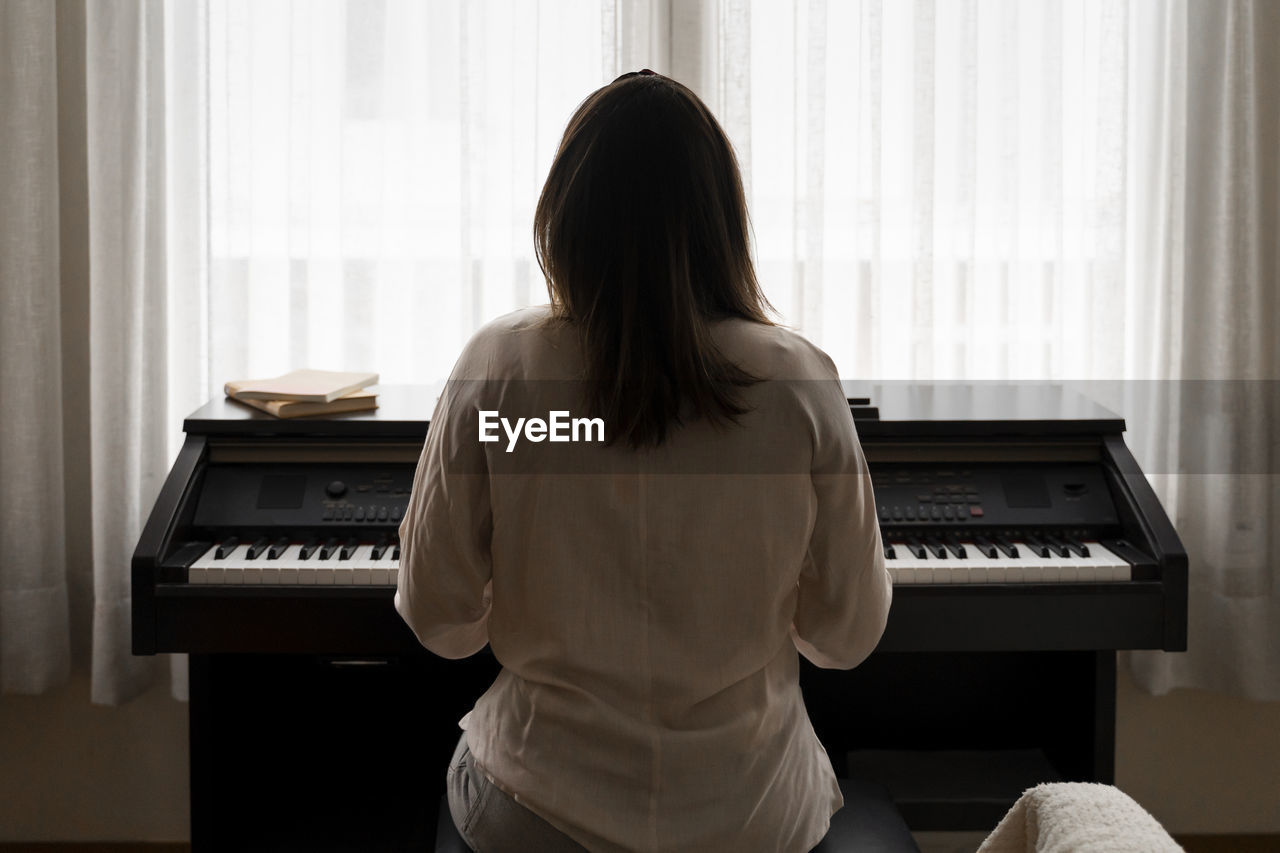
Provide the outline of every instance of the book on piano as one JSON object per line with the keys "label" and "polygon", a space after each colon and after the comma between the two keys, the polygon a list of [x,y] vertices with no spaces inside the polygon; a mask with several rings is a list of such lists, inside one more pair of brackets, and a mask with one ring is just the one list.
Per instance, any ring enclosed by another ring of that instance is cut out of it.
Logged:
{"label": "book on piano", "polygon": [[[377,394],[369,390],[360,390],[328,402],[293,401],[287,400],[263,400],[251,398],[242,398],[234,394],[228,394],[233,400],[280,418],[291,418],[375,410],[378,406]],[[227,383],[229,387],[234,383]]]}
{"label": "book on piano", "polygon": [[379,379],[378,373],[360,372],[344,372],[302,369],[295,370],[275,378],[255,380],[240,380],[226,383],[223,388],[227,396],[245,402],[252,400],[321,403],[331,403],[377,383]]}

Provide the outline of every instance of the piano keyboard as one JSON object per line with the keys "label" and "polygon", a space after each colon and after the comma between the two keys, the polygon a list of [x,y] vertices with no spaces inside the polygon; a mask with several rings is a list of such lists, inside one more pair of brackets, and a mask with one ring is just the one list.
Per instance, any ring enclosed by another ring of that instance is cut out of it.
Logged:
{"label": "piano keyboard", "polygon": [[396,585],[399,564],[399,545],[394,543],[362,543],[352,540],[330,539],[311,543],[295,543],[278,541],[273,546],[262,542],[235,544],[225,542],[211,547],[188,568],[188,580],[193,585],[319,585],[326,586]]}
{"label": "piano keyboard", "polygon": [[1088,541],[1068,546],[1057,546],[1013,540],[998,544],[961,537],[949,541],[924,539],[911,541],[890,536],[885,541],[886,565],[895,584],[956,584],[1120,582],[1132,580],[1132,566],[1097,541]]}
{"label": "piano keyboard", "polygon": [[[891,536],[885,539],[886,565],[895,584],[1095,583],[1131,581],[1132,566],[1098,542],[1090,541],[1067,547],[1013,540],[1000,544],[966,538],[948,540],[926,537],[917,540]],[[399,546],[393,543],[362,543],[351,540],[332,539],[313,543],[222,543],[211,547],[189,567],[188,581],[198,585],[396,585],[399,562]]]}

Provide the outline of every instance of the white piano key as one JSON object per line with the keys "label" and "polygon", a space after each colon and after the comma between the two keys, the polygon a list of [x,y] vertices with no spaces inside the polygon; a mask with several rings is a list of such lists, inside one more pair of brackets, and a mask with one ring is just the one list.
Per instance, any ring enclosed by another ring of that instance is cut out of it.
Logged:
{"label": "white piano key", "polygon": [[373,544],[367,543],[358,546],[349,560],[341,560],[339,550],[335,549],[329,560],[319,560],[319,548],[314,549],[308,560],[301,559],[301,544],[291,544],[276,560],[269,560],[265,550],[254,560],[247,560],[248,544],[239,545],[222,560],[215,559],[216,545],[210,548],[188,567],[188,582],[194,585],[246,584],[253,585],[396,585],[399,560],[390,559],[392,547],[385,548],[381,559],[374,560],[372,556]]}
{"label": "white piano key", "polygon": [[1021,541],[1012,541],[1017,550],[1017,557],[1009,557],[1003,550],[997,549],[995,557],[989,557],[970,541],[961,540],[967,556],[960,558],[948,550],[946,558],[938,558],[929,550],[924,558],[917,557],[901,542],[889,542],[894,546],[896,558],[885,562],[896,584],[953,584],[1105,582],[1129,580],[1132,574],[1129,564],[1096,542],[1086,543],[1090,552],[1090,557],[1081,557],[1071,551],[1065,558],[1050,549],[1047,556],[1041,556]]}

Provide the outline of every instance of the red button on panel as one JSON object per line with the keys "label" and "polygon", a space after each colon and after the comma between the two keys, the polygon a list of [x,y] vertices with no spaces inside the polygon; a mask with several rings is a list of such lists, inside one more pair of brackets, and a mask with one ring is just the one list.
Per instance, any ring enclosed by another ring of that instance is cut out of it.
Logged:
{"label": "red button on panel", "polygon": [[979,506],[970,506],[969,509],[970,516],[975,517],[982,517],[984,513],[983,507]]}

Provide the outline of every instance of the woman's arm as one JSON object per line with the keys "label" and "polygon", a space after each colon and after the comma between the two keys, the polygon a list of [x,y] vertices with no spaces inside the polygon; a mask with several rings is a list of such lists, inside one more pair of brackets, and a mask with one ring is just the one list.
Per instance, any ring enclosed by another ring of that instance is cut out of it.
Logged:
{"label": "woman's arm", "polygon": [[411,497],[400,530],[401,554],[395,608],[426,648],[445,658],[460,658],[473,654],[487,645],[491,571],[490,544],[492,526],[487,467],[477,431],[476,392],[482,381],[451,379],[440,397],[417,468]]}
{"label": "woman's arm", "polygon": [[[808,551],[801,571],[792,639],[798,650],[813,663],[824,668],[851,668],[862,662],[876,646],[884,630],[892,597],[892,582],[885,565],[870,475],[839,380],[824,385],[816,406],[814,460],[811,478],[816,500],[816,516]],[[834,377],[836,368],[826,360]]]}

